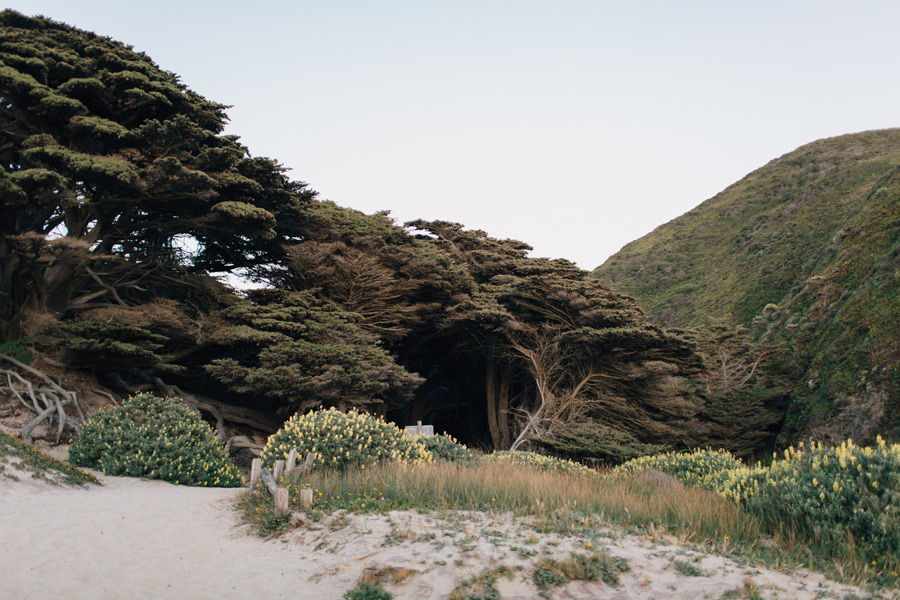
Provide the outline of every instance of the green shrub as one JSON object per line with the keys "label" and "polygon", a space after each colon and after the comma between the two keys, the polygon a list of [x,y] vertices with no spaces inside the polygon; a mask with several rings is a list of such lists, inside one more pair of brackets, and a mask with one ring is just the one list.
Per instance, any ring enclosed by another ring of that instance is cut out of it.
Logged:
{"label": "green shrub", "polygon": [[433,458],[419,438],[411,438],[394,425],[386,422],[382,418],[355,411],[342,412],[334,408],[293,415],[279,431],[270,437],[262,452],[262,463],[271,467],[276,460],[287,458],[291,449],[296,449],[299,456],[305,456],[309,451],[315,454],[315,464],[342,470],[352,467],[363,467],[383,461],[418,462],[430,462]]}
{"label": "green shrub", "polygon": [[572,461],[555,457],[547,456],[532,452],[516,451],[510,450],[495,452],[485,456],[484,460],[508,463],[516,465],[537,468],[542,470],[563,472],[575,474],[596,474],[593,470],[588,467]]}
{"label": "green shrub", "polygon": [[900,445],[888,446],[879,436],[875,447],[857,447],[849,440],[836,449],[819,446],[786,449],[783,460],[775,460],[770,466],[736,471],[724,487],[722,495],[736,501],[772,528],[784,524],[811,537],[819,548],[835,548],[851,535],[855,547],[877,567],[884,557],[900,555]]}
{"label": "green shrub", "polygon": [[435,461],[464,462],[472,462],[478,460],[478,457],[464,445],[460,443],[453,437],[445,433],[440,435],[424,436],[419,440],[424,444],[426,450],[431,453]]}
{"label": "green shrub", "polygon": [[83,425],[69,451],[69,460],[72,464],[102,470],[105,474],[160,479],[177,484],[201,486],[236,487],[243,485],[243,479],[208,425],[194,412],[177,399],[157,397],[151,394],[139,394],[116,406],[110,407],[97,412]]}
{"label": "green shrub", "polygon": [[631,460],[614,469],[614,475],[628,475],[651,469],[658,470],[671,475],[688,485],[719,491],[729,479],[733,470],[746,468],[744,464],[729,452],[724,450],[697,449],[690,452],[656,454]]}
{"label": "green shrub", "polygon": [[619,464],[638,457],[663,452],[669,448],[662,445],[641,443],[634,435],[594,422],[569,423],[556,430],[551,438],[529,438],[529,441],[540,449],[557,456],[574,460],[593,460],[609,464]]}

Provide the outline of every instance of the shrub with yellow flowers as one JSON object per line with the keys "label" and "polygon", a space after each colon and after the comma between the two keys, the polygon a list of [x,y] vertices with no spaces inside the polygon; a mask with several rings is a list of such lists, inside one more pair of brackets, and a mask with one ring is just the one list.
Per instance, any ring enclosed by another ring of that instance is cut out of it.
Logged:
{"label": "shrub with yellow flowers", "polygon": [[745,465],[726,450],[696,449],[689,452],[670,452],[640,457],[626,462],[614,469],[613,475],[628,475],[652,469],[661,471],[677,478],[685,484],[718,491],[731,476],[731,472],[736,469],[746,469]]}
{"label": "shrub with yellow flowers", "polygon": [[219,487],[239,487],[245,483],[222,445],[218,443],[211,427],[181,401],[173,398],[161,398],[145,392],[128,399],[120,405],[107,408],[96,413],[82,425],[75,440],[69,449],[69,462],[73,465],[97,469],[108,475],[144,477],[163,480],[183,485]]}
{"label": "shrub with yellow flowers", "polygon": [[875,447],[858,447],[850,439],[839,447],[824,447],[820,444],[787,449],[768,466],[736,471],[723,488],[722,495],[736,501],[768,524],[786,523],[811,536],[825,547],[832,547],[852,536],[855,546],[877,564],[879,557],[900,555],[900,444],[889,445],[878,436]]}
{"label": "shrub with yellow flowers", "polygon": [[363,467],[384,461],[401,462],[431,462],[432,456],[420,438],[411,438],[396,426],[386,422],[381,417],[359,412],[354,409],[344,412],[332,407],[328,409],[319,409],[303,414],[297,413],[287,421],[279,431],[271,436],[261,454],[263,464],[270,467],[278,460],[287,458],[292,448],[302,457],[312,451],[315,455],[315,465],[342,470],[352,466]]}
{"label": "shrub with yellow flowers", "polygon": [[478,460],[478,456],[453,437],[448,434],[442,434],[427,436],[423,436],[421,440],[425,447],[432,454],[434,461],[463,462],[473,462]]}
{"label": "shrub with yellow flowers", "polygon": [[534,452],[508,450],[510,451],[500,451],[485,455],[484,460],[537,468],[541,470],[563,472],[573,474],[593,475],[597,472],[586,466],[566,459],[539,454]]}

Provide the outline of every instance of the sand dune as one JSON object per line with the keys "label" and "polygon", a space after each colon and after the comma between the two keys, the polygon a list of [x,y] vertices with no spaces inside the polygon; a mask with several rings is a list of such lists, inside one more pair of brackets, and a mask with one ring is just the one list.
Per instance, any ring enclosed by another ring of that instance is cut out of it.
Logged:
{"label": "sand dune", "polygon": [[[537,534],[512,516],[491,516],[480,513],[419,514],[410,512],[332,518],[295,529],[281,538],[267,541],[247,534],[233,507],[238,490],[181,487],[158,481],[101,476],[103,487],[67,488],[33,480],[16,481],[0,477],[0,598],[21,600],[66,599],[190,599],[299,598],[338,599],[354,585],[364,569],[390,567],[415,571],[405,582],[384,584],[399,599],[446,598],[459,581],[475,576],[488,567],[503,564],[513,569],[513,580],[502,579],[496,584],[504,599],[536,599],[538,590],[530,580],[531,566],[542,556],[568,557],[575,550],[585,551],[587,539]],[[623,574],[617,588],[603,583],[574,582],[554,592],[552,598],[643,599],[649,600],[718,598],[750,581],[764,598],[804,599],[866,596],[859,589],[830,582],[816,574],[789,574],[698,552],[672,538],[652,541],[644,535],[623,536],[610,529],[608,537],[592,543],[628,560],[631,571]],[[703,572],[703,576],[684,576],[674,569],[674,560],[690,562]]]}

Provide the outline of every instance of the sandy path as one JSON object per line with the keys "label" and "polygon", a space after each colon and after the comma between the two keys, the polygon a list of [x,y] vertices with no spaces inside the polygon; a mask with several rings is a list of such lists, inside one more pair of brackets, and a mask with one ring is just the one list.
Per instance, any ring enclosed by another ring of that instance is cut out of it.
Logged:
{"label": "sandy path", "polygon": [[[503,564],[515,570],[513,579],[497,583],[504,599],[537,599],[537,589],[529,580],[532,565],[543,555],[565,557],[585,548],[587,540],[553,535],[538,536],[511,517],[401,513],[362,516],[298,529],[281,539],[267,541],[245,534],[232,507],[237,490],[192,488],[132,478],[103,478],[103,487],[65,488],[28,480],[16,482],[0,477],[0,598],[21,600],[66,599],[189,599],[300,598],[339,599],[353,585],[364,568],[390,566],[418,571],[403,583],[386,585],[398,599],[446,598],[456,584],[492,565]],[[574,582],[555,592],[552,598],[679,599],[721,598],[727,591],[742,587],[748,577],[764,598],[807,599],[866,595],[858,589],[829,582],[818,575],[791,575],[699,553],[672,540],[660,546],[644,536],[619,536],[611,530],[608,537],[594,540],[593,547],[606,547],[612,555],[627,558],[632,569],[615,589],[603,583]],[[675,572],[673,560],[693,561],[705,574],[692,578]]]}

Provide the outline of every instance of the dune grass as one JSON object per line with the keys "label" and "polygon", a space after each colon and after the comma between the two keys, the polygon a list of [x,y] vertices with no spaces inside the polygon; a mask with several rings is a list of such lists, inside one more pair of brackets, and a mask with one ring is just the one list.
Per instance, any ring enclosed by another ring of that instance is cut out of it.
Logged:
{"label": "dune grass", "polygon": [[385,464],[372,468],[344,472],[318,471],[299,481],[288,479],[286,483],[293,496],[292,504],[299,505],[299,491],[302,486],[314,489],[313,510],[328,512],[341,509],[358,512],[416,509],[423,511],[444,509],[500,511],[533,518],[534,526],[540,529],[569,533],[608,523],[655,532],[669,531],[692,539],[727,545],[736,541],[750,541],[761,537],[755,520],[747,516],[733,503],[723,500],[710,491],[691,488],[673,489],[660,494],[655,486],[632,481],[596,476],[576,476],[500,463],[484,462],[471,465],[440,463],[411,466]]}

